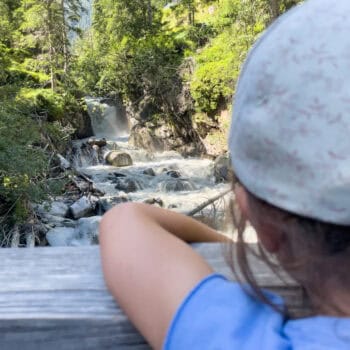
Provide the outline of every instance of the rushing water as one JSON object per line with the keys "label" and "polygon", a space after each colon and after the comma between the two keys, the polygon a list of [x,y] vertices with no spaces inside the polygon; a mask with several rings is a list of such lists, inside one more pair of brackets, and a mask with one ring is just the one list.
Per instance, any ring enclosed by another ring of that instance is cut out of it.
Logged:
{"label": "rushing water", "polygon": [[[107,145],[100,147],[83,147],[87,140],[76,141],[76,148],[74,166],[91,178],[96,188],[105,193],[102,199],[112,203],[121,198],[136,202],[155,201],[165,208],[169,208],[176,211],[184,213],[189,212],[204,202],[229,188],[229,184],[217,183],[214,176],[214,162],[208,159],[192,158],[184,158],[179,153],[172,151],[153,153],[132,147],[128,143],[127,122],[121,108],[115,105],[108,105],[101,99],[86,98],[94,132],[97,136],[106,138]],[[225,197],[204,209],[199,215],[202,220],[225,231],[229,229],[223,223],[230,195]],[[134,165],[124,167],[115,167],[107,164],[105,160],[107,154],[114,150],[130,154]],[[132,191],[122,190],[117,184],[121,182],[132,183]]]}

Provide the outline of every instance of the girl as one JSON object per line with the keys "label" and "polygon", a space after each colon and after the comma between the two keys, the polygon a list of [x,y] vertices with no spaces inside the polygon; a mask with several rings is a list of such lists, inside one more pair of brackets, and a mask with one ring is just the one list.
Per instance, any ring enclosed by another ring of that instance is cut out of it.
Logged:
{"label": "girl", "polygon": [[170,349],[183,350],[204,349],[275,350],[306,349],[311,350],[350,349],[350,220],[350,23],[349,18],[350,4],[349,0],[310,0],[284,15],[269,28],[254,47],[245,63],[237,88],[229,145],[235,172],[241,184],[235,188],[235,196],[243,217],[252,222],[264,251],[275,256],[280,265],[306,289],[315,313],[312,317],[296,320],[288,320],[277,310],[282,302],[278,297],[258,290],[246,262],[242,239],[243,225],[239,224],[241,269],[250,284],[248,296],[243,287],[215,273],[185,242],[207,242],[223,240],[215,231],[187,217],[160,209],[140,204],[125,204],[116,207],[106,214],[101,223],[101,244],[103,268],[108,286],[122,308],[154,349]]}

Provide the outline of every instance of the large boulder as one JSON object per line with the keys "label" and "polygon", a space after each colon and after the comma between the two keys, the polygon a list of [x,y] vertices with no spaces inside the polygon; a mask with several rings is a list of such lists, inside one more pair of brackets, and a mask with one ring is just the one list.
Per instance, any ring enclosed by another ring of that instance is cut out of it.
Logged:
{"label": "large boulder", "polygon": [[173,151],[179,152],[182,156],[197,156],[205,154],[206,150],[199,136],[191,126],[175,129],[161,121],[154,122],[156,123],[150,122],[136,124],[132,129],[130,134],[129,143],[135,147],[145,149],[152,152]]}
{"label": "large boulder", "polygon": [[94,209],[94,204],[85,196],[83,196],[70,207],[70,211],[73,218],[75,219],[79,219],[85,216],[91,215]]}
{"label": "large boulder", "polygon": [[75,129],[75,135],[78,139],[82,139],[87,138],[91,136],[93,136],[94,132],[93,131],[90,117],[86,111],[82,109],[82,110],[76,113],[75,112],[74,118],[71,119],[73,126]]}
{"label": "large boulder", "polygon": [[120,167],[131,166],[133,163],[131,156],[127,153],[125,152],[112,151],[108,153],[106,157],[106,162],[111,165],[116,167]]}

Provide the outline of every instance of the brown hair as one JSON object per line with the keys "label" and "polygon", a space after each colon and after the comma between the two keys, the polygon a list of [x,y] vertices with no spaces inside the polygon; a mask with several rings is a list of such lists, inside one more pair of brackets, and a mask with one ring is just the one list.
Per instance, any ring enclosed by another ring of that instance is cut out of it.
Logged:
{"label": "brown hair", "polygon": [[252,253],[267,264],[274,273],[281,278],[281,271],[284,270],[300,283],[315,300],[335,310],[339,314],[343,313],[329,300],[325,300],[323,293],[328,282],[335,282],[345,290],[350,291],[350,275],[347,270],[347,265],[350,261],[350,227],[326,223],[294,214],[276,207],[258,198],[246,190],[248,194],[248,203],[254,214],[278,228],[283,233],[283,253],[285,258],[282,264],[271,257],[259,243],[258,252],[254,251],[246,244],[244,236],[245,222],[232,203],[230,212],[237,232],[237,243],[233,245],[230,254],[230,265],[237,279],[250,295],[281,313],[287,318],[289,315],[286,309],[273,303],[260,288],[253,273],[249,262],[248,253]]}

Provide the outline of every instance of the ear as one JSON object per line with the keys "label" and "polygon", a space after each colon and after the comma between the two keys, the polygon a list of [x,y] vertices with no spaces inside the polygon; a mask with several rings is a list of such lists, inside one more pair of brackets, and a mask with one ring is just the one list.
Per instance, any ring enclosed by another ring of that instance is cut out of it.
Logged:
{"label": "ear", "polygon": [[236,200],[243,216],[247,219],[254,228],[261,243],[266,250],[270,253],[277,253],[279,250],[283,239],[283,235],[273,223],[260,215],[253,210],[249,204],[248,192],[240,185],[236,185],[235,190]]}

